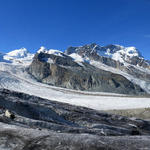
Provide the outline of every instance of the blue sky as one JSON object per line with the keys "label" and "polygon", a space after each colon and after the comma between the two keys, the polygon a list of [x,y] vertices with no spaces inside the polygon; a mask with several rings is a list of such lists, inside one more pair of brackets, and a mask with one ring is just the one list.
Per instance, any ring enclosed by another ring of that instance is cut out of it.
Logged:
{"label": "blue sky", "polygon": [[0,0],[0,51],[5,52],[23,47],[27,48],[31,52],[35,52],[40,46],[44,46],[48,48],[58,49],[63,50],[70,46],[78,46],[91,43],[97,43],[100,45],[114,44],[118,44],[126,46],[136,46],[140,50],[142,54],[146,59],[150,59],[150,0]]}

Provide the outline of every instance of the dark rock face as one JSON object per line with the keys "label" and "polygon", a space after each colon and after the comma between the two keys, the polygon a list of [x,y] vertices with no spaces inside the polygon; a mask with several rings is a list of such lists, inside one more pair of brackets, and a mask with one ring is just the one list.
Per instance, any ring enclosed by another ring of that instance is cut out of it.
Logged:
{"label": "dark rock face", "polygon": [[[81,90],[98,91],[107,92],[111,92],[127,94],[144,94],[144,91],[138,86],[134,84],[121,75],[115,74],[107,71],[101,70],[87,63],[86,62],[81,65],[77,63],[70,57],[64,54],[63,57],[50,54],[42,53],[40,53],[35,55],[34,59],[28,70],[30,74],[34,76],[38,81],[48,84],[62,87]],[[107,63],[109,63],[114,64],[110,61],[109,61],[103,57],[102,59]],[[51,63],[50,63],[46,60],[51,60]],[[86,52],[88,53],[87,49]]]}
{"label": "dark rock face", "polygon": [[[60,149],[65,150],[80,150],[84,149],[89,150],[121,150],[132,150],[145,149],[150,147],[150,122],[138,119],[129,118],[117,115],[108,114],[103,112],[90,109],[83,107],[73,106],[68,104],[52,101],[29,95],[21,93],[11,91],[7,90],[0,90],[0,149],[21,150],[39,150],[43,149],[48,150]],[[3,114],[4,110],[8,110],[14,113],[15,117],[14,119],[6,118]]]}

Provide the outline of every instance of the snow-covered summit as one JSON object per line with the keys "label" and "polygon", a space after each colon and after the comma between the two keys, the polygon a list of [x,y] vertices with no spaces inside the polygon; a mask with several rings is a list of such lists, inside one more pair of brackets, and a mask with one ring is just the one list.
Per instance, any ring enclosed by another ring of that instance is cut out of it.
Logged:
{"label": "snow-covered summit", "polygon": [[139,51],[134,47],[126,47],[115,45],[114,46],[113,50],[111,46],[111,48],[107,47],[106,46],[105,52],[105,56],[108,57],[112,58],[113,59],[122,63],[126,62],[127,61],[131,61],[131,59],[137,57],[142,58],[142,57]]}
{"label": "snow-covered summit", "polygon": [[32,59],[34,56],[34,54],[29,53],[27,49],[25,48],[20,48],[22,49],[17,49],[12,51],[5,54],[2,55],[4,56],[2,56],[0,61],[3,62],[7,62],[5,61],[16,64],[20,64],[29,65],[27,64],[31,63]]}
{"label": "snow-covered summit", "polygon": [[44,53],[48,51],[44,46],[41,46],[37,52],[38,53],[44,52],[42,53]]}
{"label": "snow-covered summit", "polygon": [[133,58],[135,60],[136,58],[143,59],[143,58],[138,50],[134,47],[123,47],[125,46],[117,45],[113,44],[105,46],[99,46],[99,45],[95,43],[91,43],[93,44],[90,44],[78,47],[70,47],[64,52],[67,54],[71,56],[72,54],[76,55],[74,53],[78,54],[84,58],[90,57],[91,59],[91,56],[97,58],[95,57],[100,56],[110,58],[116,61],[118,61],[122,63],[131,62],[132,62]]}
{"label": "snow-covered summit", "polygon": [[[126,47],[119,45],[115,45],[115,44],[104,46],[102,47],[96,44],[90,44],[92,45],[87,46],[91,48],[91,52],[97,52],[98,55],[107,57],[111,57],[111,58],[116,60],[116,57],[114,57],[115,54],[115,56],[117,55],[118,57],[131,57],[129,58],[136,57],[142,57],[140,53],[136,48],[137,47]],[[119,60],[121,58],[118,58],[118,59]]]}
{"label": "snow-covered summit", "polygon": [[51,54],[58,56],[63,56],[64,55],[62,51],[54,49],[48,49],[50,50],[47,49],[43,46],[41,47],[40,48],[37,52],[37,53],[41,53],[42,51],[42,53]]}
{"label": "snow-covered summit", "polygon": [[8,57],[17,58],[22,58],[27,57],[27,56],[29,53],[26,48],[22,48],[20,49],[14,50],[6,54]]}

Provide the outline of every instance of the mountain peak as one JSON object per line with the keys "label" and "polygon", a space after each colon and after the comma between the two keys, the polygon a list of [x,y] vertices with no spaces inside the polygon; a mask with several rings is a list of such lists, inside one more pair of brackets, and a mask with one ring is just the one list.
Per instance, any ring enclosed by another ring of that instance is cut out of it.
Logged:
{"label": "mountain peak", "polygon": [[10,52],[6,54],[7,56],[17,58],[22,58],[27,57],[28,52],[29,53],[27,49],[25,48],[20,48],[22,49],[17,49]]}
{"label": "mountain peak", "polygon": [[83,47],[95,48],[95,47],[99,46],[99,45],[95,43],[90,43],[92,44],[88,44]]}
{"label": "mountain peak", "polygon": [[126,63],[126,62],[130,64],[131,63],[134,61],[134,65],[138,59],[143,59],[142,55],[140,53],[136,48],[137,47],[130,46],[132,47],[126,47],[119,45],[114,44],[110,44],[105,46],[99,46],[98,44],[95,43],[89,44],[83,46],[77,47],[70,47],[64,52],[69,55],[75,53],[83,57],[89,57],[93,59],[97,59],[100,55],[100,57],[105,57],[110,58],[116,61],[118,61],[122,63]]}
{"label": "mountain peak", "polygon": [[48,50],[43,46],[41,46],[37,52],[38,53],[42,52],[46,52]]}
{"label": "mountain peak", "polygon": [[119,52],[120,53],[124,53],[124,54],[129,56],[130,57],[135,57],[133,56],[142,57],[140,53],[137,49],[137,48],[133,46],[127,47],[126,47],[119,45],[113,44],[112,44],[102,47],[105,51],[110,53],[113,54]]}
{"label": "mountain peak", "polygon": [[5,54],[4,53],[1,59],[1,61],[6,62],[6,61],[12,63],[10,62],[17,64],[21,64],[19,63],[27,65],[28,64],[32,61],[32,59],[34,56],[34,54],[29,53],[27,49],[23,47],[24,48],[17,49]]}
{"label": "mountain peak", "polygon": [[37,53],[43,53],[55,55],[59,56],[63,56],[64,54],[62,51],[53,49],[48,49],[50,50],[47,49],[43,46],[41,46],[39,50],[38,49]]}

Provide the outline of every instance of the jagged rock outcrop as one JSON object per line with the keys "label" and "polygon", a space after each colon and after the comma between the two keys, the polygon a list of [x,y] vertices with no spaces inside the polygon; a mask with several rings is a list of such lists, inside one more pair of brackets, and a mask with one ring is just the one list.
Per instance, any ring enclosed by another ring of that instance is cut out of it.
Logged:
{"label": "jagged rock outcrop", "polygon": [[[36,54],[33,60],[33,61],[29,67],[28,72],[32,75],[39,81],[48,84],[62,87],[80,90],[96,91],[103,92],[111,92],[127,94],[144,94],[144,92],[139,86],[134,84],[127,79],[121,75],[102,70],[95,67],[86,62],[79,63],[79,62],[74,61],[72,57],[69,56],[62,53],[59,55],[50,54],[43,52],[41,52]],[[88,53],[88,49],[84,51]],[[89,54],[89,56],[93,56],[91,55]],[[112,63],[111,61],[108,63]]]}

